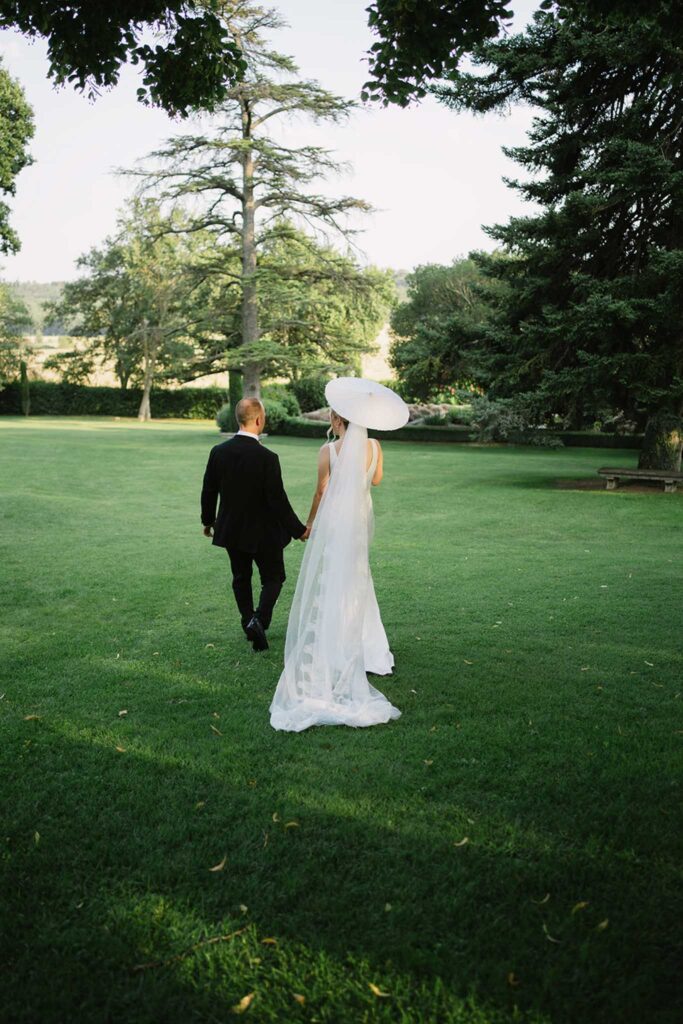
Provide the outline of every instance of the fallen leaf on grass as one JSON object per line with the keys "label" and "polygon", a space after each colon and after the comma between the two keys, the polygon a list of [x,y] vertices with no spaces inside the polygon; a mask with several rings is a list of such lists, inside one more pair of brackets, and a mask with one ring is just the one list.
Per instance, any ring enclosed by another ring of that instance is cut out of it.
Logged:
{"label": "fallen leaf on grass", "polygon": [[128,712],[127,709],[123,709],[118,712],[118,717],[123,717],[127,716]]}
{"label": "fallen leaf on grass", "polygon": [[603,931],[608,927],[609,923],[609,919],[605,919],[599,923],[596,927],[596,931]]}
{"label": "fallen leaf on grass", "polygon": [[577,912],[584,909],[589,905],[589,901],[579,901],[572,907],[571,914],[573,915]]}
{"label": "fallen leaf on grass", "polygon": [[280,820],[279,815],[276,811],[272,815],[272,821],[275,823],[279,821]]}
{"label": "fallen leaf on grass", "polygon": [[284,826],[285,829],[294,828],[298,828],[299,826],[299,822],[294,820],[292,821],[286,822]]}
{"label": "fallen leaf on grass", "polygon": [[297,993],[292,993],[294,1000],[301,1005],[305,1005],[305,996],[301,994]]}
{"label": "fallen leaf on grass", "polygon": [[531,902],[537,905],[544,905],[549,901],[550,897],[550,893],[548,892],[543,899],[539,900],[531,899]]}
{"label": "fallen leaf on grass", "polygon": [[469,837],[467,836],[466,835],[463,839],[458,842],[453,843],[454,847],[462,847],[469,843]]}
{"label": "fallen leaf on grass", "polygon": [[224,735],[213,725],[210,725],[211,730],[216,734],[220,736]]}
{"label": "fallen leaf on grass", "polygon": [[518,987],[520,983],[514,972],[509,972],[507,975],[507,980],[508,984],[512,987]]}
{"label": "fallen leaf on grass", "polygon": [[216,712],[212,712],[212,717],[217,719],[220,718],[220,714]]}
{"label": "fallen leaf on grass", "polygon": [[468,665],[473,665],[474,663],[475,662],[465,659],[463,659],[465,664]]}
{"label": "fallen leaf on grass", "polygon": [[269,840],[269,837],[268,832],[264,831],[263,834],[264,837],[263,841],[263,845],[264,849],[268,844]]}
{"label": "fallen leaf on grass", "polygon": [[650,667],[654,667],[654,663],[648,662],[650,661],[645,660],[644,663]]}
{"label": "fallen leaf on grass", "polygon": [[32,714],[24,716],[24,720],[26,721],[39,720],[41,716],[40,716],[36,714]]}
{"label": "fallen leaf on grass", "polygon": [[433,764],[433,760],[429,759],[425,759],[423,762],[426,766],[430,766]]}
{"label": "fallen leaf on grass", "polygon": [[116,751],[121,752],[121,753],[126,752],[124,748],[120,746],[116,746]]}
{"label": "fallen leaf on grass", "polygon": [[251,779],[247,780],[247,785],[252,788],[255,788],[257,785],[257,780],[255,779]]}
{"label": "fallen leaf on grass", "polygon": [[382,991],[378,986],[372,983],[367,983],[370,989],[377,998],[383,998],[390,997],[390,993]]}
{"label": "fallen leaf on grass", "polygon": [[199,801],[194,805],[195,809],[200,809],[204,807],[206,803],[206,801],[202,800],[200,801]]}
{"label": "fallen leaf on grass", "polygon": [[552,937],[548,931],[545,921],[543,924],[543,930],[546,937],[548,941],[554,944],[561,944],[561,940],[557,940],[556,938]]}
{"label": "fallen leaf on grass", "polygon": [[217,872],[222,871],[225,866],[227,859],[227,855],[225,855],[223,859],[217,864],[209,869],[210,872]]}
{"label": "fallen leaf on grass", "polygon": [[215,648],[215,645],[212,643],[207,643],[205,646],[205,648]]}
{"label": "fallen leaf on grass", "polygon": [[384,907],[385,912],[389,912],[392,910],[392,906],[390,903],[386,903]]}
{"label": "fallen leaf on grass", "polygon": [[41,837],[39,832],[37,830],[34,834],[34,842],[37,846],[39,844],[40,840]]}
{"label": "fallen leaf on grass", "polygon": [[240,904],[239,907],[240,911],[244,914],[246,914],[248,910],[248,906],[244,904]]}
{"label": "fallen leaf on grass", "polygon": [[277,945],[277,939],[272,937],[267,937],[261,940],[262,945],[263,944],[270,945]]}
{"label": "fallen leaf on grass", "polygon": [[237,1004],[232,1007],[232,1012],[238,1014],[244,1013],[249,1007],[254,998],[255,994],[254,991],[244,996]]}

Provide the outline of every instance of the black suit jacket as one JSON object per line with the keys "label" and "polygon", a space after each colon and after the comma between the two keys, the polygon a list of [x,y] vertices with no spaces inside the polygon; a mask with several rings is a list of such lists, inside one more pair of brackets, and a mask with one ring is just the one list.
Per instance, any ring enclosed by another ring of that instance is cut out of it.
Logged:
{"label": "black suit jacket", "polygon": [[[298,538],[305,532],[305,528],[292,509],[284,489],[278,456],[253,438],[237,435],[231,439],[214,447],[210,453],[204,477],[201,499],[201,519],[203,526],[214,526],[213,545],[254,553],[269,548],[283,548],[294,538]],[[216,517],[216,501],[220,497],[219,511]]]}

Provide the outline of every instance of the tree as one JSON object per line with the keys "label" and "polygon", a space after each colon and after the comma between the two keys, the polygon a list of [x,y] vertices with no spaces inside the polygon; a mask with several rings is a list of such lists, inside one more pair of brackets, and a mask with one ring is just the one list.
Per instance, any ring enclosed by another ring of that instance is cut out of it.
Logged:
{"label": "tree", "polygon": [[475,56],[476,71],[453,75],[453,85],[438,92],[453,108],[484,112],[521,99],[539,108],[526,146],[507,151],[532,177],[508,184],[541,207],[541,213],[517,218],[487,230],[513,258],[503,261],[482,253],[474,256],[483,273],[507,286],[506,297],[485,333],[491,350],[492,395],[523,395],[540,417],[560,413],[579,426],[605,407],[620,408],[647,429],[641,465],[680,466],[683,405],[683,85],[677,15],[670,3],[660,0],[627,23],[614,15],[596,16],[579,4],[540,12],[524,33],[485,45]]}
{"label": "tree", "polygon": [[260,33],[281,27],[283,23],[274,12],[246,2],[225,13],[227,29],[240,46],[247,66],[243,81],[229,91],[221,109],[221,121],[212,134],[176,137],[148,158],[155,166],[138,172],[147,180],[145,186],[164,202],[193,202],[197,208],[191,230],[212,230],[219,241],[230,237],[240,246],[241,266],[236,274],[229,270],[241,296],[241,336],[245,395],[259,397],[261,374],[269,356],[260,343],[258,259],[271,226],[284,218],[349,235],[343,216],[353,211],[370,209],[365,202],[347,196],[335,199],[308,190],[312,181],[340,168],[337,160],[328,152],[314,145],[292,149],[269,134],[273,120],[302,114],[316,121],[340,122],[348,117],[353,104],[328,92],[315,83],[292,78],[298,70],[291,59],[269,50]]}
{"label": "tree", "polygon": [[376,0],[367,9],[369,26],[379,38],[370,48],[369,64],[372,77],[364,86],[363,99],[376,99],[405,106],[412,100],[424,97],[429,83],[446,76],[455,69],[463,56],[488,39],[497,35],[502,27],[512,16],[507,0],[482,0],[478,2],[446,3],[441,0]]}
{"label": "tree", "polygon": [[[378,38],[369,51],[370,80],[364,86],[362,98],[405,106],[413,100],[423,98],[441,79],[448,78],[458,71],[465,59],[470,57],[483,44],[507,32],[513,14],[514,0],[463,0],[457,3],[445,3],[441,0],[375,0],[367,9],[369,26]],[[606,14],[623,19],[624,25],[643,12],[642,0],[558,0],[539,0],[539,9],[556,8],[561,15],[584,12],[593,17],[601,17]],[[676,17],[675,5],[671,4],[672,12]]]}
{"label": "tree", "polygon": [[485,326],[493,314],[494,291],[472,259],[460,259],[447,266],[429,264],[418,267],[407,276],[408,298],[394,309],[391,320],[393,337],[390,355],[390,360],[407,392],[416,399],[426,400],[435,391],[471,382],[486,387],[490,382],[488,352],[484,342]]}
{"label": "tree", "polygon": [[[0,195],[13,196],[16,191],[16,178],[20,171],[34,161],[28,152],[27,147],[34,133],[33,113],[20,86],[4,69],[0,60]],[[0,200],[0,253],[9,254],[16,253],[21,246],[18,237],[9,223],[9,206]]]}
{"label": "tree", "polygon": [[151,388],[160,375],[174,376],[174,368],[185,363],[193,351],[189,328],[192,316],[191,296],[193,285],[188,272],[199,237],[186,235],[182,230],[181,214],[177,210],[168,218],[164,217],[154,203],[134,200],[119,219],[117,235],[81,258],[79,264],[91,271],[87,276],[65,285],[61,300],[51,311],[52,315],[72,318],[75,322],[70,329],[73,336],[86,338],[87,344],[82,357],[98,355],[103,361],[115,359],[115,372],[124,388],[132,378],[141,383],[143,391],[138,419],[151,419]]}
{"label": "tree", "polygon": [[[260,335],[258,345],[261,374],[266,378],[275,376],[293,379],[311,372],[358,372],[361,354],[369,351],[396,295],[392,272],[360,267],[350,256],[346,256],[283,221],[264,235],[257,274],[257,294]],[[225,370],[238,379],[245,354],[241,338],[241,296],[233,281],[240,268],[235,246],[229,241],[206,246],[188,272],[194,283],[193,303],[197,313],[187,325],[194,345],[186,367],[176,366],[173,371],[177,379],[185,381]]]}
{"label": "tree", "polygon": [[[59,85],[69,82],[92,98],[102,89],[116,85],[123,64],[128,60],[143,67],[141,87],[137,91],[139,100],[144,103],[161,106],[171,114],[186,116],[191,109],[212,109],[224,99],[228,88],[242,77],[244,66],[238,43],[227,31],[222,11],[239,7],[239,3],[217,0],[119,0],[115,3],[68,4],[58,0],[0,0],[0,27],[17,29],[32,38],[39,36],[48,40],[49,76]],[[150,33],[157,37],[156,46],[147,41]]]}
{"label": "tree", "polygon": [[6,284],[0,282],[0,391],[4,384],[14,380],[20,375],[21,362],[28,357],[28,345],[24,336],[33,331],[33,324],[26,306],[21,300],[17,298]]}

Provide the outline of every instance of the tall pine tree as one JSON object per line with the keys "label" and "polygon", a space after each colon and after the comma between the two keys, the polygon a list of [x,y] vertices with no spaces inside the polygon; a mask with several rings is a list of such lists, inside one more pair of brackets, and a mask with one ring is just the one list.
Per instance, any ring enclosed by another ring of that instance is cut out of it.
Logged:
{"label": "tall pine tree", "polygon": [[270,236],[271,227],[284,219],[347,235],[346,214],[370,209],[362,200],[344,196],[335,199],[311,189],[314,181],[339,170],[339,162],[332,154],[314,145],[291,147],[272,126],[302,115],[314,122],[344,122],[354,104],[298,77],[296,65],[290,58],[271,50],[263,35],[284,25],[276,12],[248,2],[225,9],[226,27],[239,46],[247,68],[243,80],[228,91],[214,129],[207,135],[183,135],[170,140],[164,148],[149,155],[147,169],[140,172],[146,179],[145,187],[166,202],[193,203],[193,230],[212,230],[221,243],[228,237],[239,243],[242,264],[240,273],[242,352],[245,396],[260,397],[260,378],[271,349],[262,345],[259,319],[259,255]]}
{"label": "tall pine tree", "polygon": [[677,5],[667,0],[654,0],[629,19],[618,9],[600,15],[592,4],[545,4],[524,33],[484,45],[475,55],[475,72],[454,74],[451,86],[436,91],[453,108],[485,112],[522,100],[539,109],[525,146],[506,151],[529,174],[509,185],[540,206],[542,212],[487,229],[514,258],[502,261],[480,253],[476,258],[486,273],[509,284],[493,323],[487,326],[494,394],[525,394],[540,414],[562,413],[577,425],[592,419],[601,407],[620,408],[646,428],[640,466],[680,468],[683,431],[683,72]]}

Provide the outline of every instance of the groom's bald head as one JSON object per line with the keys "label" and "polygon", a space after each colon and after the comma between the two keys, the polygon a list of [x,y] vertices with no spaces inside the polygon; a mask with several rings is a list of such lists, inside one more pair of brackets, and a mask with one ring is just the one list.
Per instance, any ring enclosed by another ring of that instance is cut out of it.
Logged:
{"label": "groom's bald head", "polygon": [[265,410],[263,404],[259,399],[253,398],[243,398],[237,404],[235,410],[235,416],[240,427],[247,427],[255,424],[256,420],[260,417],[263,424],[265,417]]}

